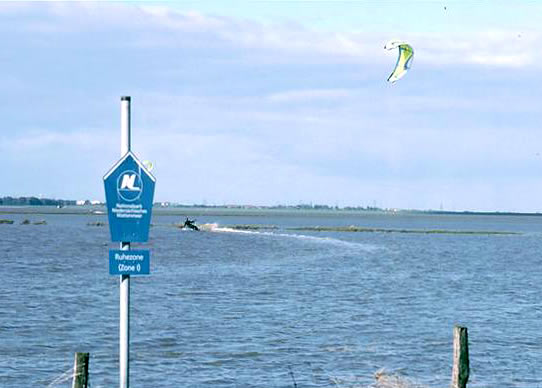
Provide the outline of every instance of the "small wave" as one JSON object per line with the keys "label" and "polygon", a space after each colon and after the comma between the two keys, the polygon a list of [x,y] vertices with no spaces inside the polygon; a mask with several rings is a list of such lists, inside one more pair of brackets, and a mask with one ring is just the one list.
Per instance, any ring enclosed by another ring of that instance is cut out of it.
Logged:
{"label": "small wave", "polygon": [[299,239],[312,241],[316,243],[331,244],[340,246],[356,248],[371,252],[383,248],[376,245],[370,244],[347,241],[329,237],[321,237],[313,236],[298,234],[283,234],[285,233],[277,234],[269,233],[269,234]]}
{"label": "small wave", "polygon": [[355,351],[357,349],[353,346],[343,345],[331,345],[325,347],[324,350],[328,352],[335,353],[350,353]]}
{"label": "small wave", "polygon": [[269,231],[249,230],[226,226],[221,226],[216,223],[210,223],[199,225],[200,230],[211,232],[234,233],[256,235],[289,238],[311,241],[316,243],[331,244],[360,249],[371,252],[383,248],[372,244],[352,242],[329,237],[322,237],[291,233],[278,233]]}

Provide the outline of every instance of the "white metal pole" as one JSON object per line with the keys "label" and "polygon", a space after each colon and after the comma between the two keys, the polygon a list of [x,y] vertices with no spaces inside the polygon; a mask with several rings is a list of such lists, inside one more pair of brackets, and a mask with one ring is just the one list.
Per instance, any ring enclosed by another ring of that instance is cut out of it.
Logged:
{"label": "white metal pole", "polygon": [[[120,314],[119,337],[119,359],[120,381],[120,388],[129,388],[129,337],[130,315],[129,309],[130,309],[130,275],[120,275]],[[128,243],[121,243],[121,250],[129,250],[130,244]]]}
{"label": "white metal pole", "polygon": [[131,97],[127,96],[122,96],[121,99],[121,158],[131,149],[131,136],[130,109]]}
{"label": "white metal pole", "polygon": [[[119,331],[119,358],[120,380],[120,388],[129,388],[129,337],[130,315],[129,311],[130,307],[130,275],[120,275],[120,308]],[[131,149],[130,126],[130,105],[131,99],[128,95],[121,97],[121,157],[125,155]],[[120,242],[120,250],[130,250],[130,242]]]}

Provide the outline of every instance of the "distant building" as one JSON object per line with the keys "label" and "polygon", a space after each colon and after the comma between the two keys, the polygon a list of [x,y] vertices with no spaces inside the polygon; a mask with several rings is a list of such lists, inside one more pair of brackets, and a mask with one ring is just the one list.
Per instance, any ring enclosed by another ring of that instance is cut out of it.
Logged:
{"label": "distant building", "polygon": [[97,200],[77,200],[76,203],[76,205],[80,206],[91,205],[101,205],[102,203],[101,201]]}

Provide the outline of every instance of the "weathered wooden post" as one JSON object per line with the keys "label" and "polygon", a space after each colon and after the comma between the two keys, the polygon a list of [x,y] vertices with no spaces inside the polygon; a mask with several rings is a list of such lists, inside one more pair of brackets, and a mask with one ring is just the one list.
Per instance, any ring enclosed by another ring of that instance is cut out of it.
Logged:
{"label": "weathered wooden post", "polygon": [[469,364],[468,341],[468,332],[466,327],[455,325],[453,332],[453,359],[452,382],[452,388],[466,388],[467,383],[469,376]]}
{"label": "weathered wooden post", "polygon": [[76,352],[75,354],[73,379],[72,388],[87,388],[88,384],[88,377],[89,357],[89,353],[84,353]]}

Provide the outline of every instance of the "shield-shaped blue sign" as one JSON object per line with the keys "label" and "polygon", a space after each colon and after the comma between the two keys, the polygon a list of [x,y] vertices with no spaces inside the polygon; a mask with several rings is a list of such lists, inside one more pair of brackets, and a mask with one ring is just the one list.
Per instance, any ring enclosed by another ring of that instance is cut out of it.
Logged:
{"label": "shield-shaped blue sign", "polygon": [[118,161],[104,177],[104,183],[110,232],[112,241],[125,242],[147,242],[151,218],[155,183],[155,179],[146,169],[133,153],[129,152]]}

